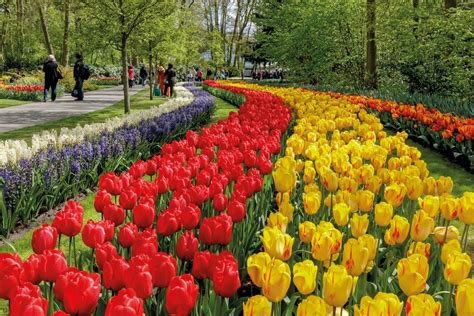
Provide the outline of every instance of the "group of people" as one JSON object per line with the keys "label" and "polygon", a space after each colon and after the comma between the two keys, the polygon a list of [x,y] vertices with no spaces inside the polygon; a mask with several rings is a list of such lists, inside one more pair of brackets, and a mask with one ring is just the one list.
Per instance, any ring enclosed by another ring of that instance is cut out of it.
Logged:
{"label": "group of people", "polygon": [[252,79],[255,80],[274,79],[283,79],[283,71],[281,70],[275,70],[271,71],[265,70],[261,70],[257,71],[253,71],[252,74]]}
{"label": "group of people", "polygon": [[[47,103],[48,97],[48,93],[51,89],[51,101],[55,102],[57,94],[57,85],[59,80],[63,79],[62,73],[60,71],[54,55],[50,54],[47,59],[43,66],[44,78],[44,96],[43,101]],[[84,64],[83,59],[81,54],[77,53],[75,56],[75,62],[74,66],[73,73],[75,84],[74,88],[72,92],[72,96],[75,97],[75,101],[82,101],[84,98],[83,82],[89,78],[90,74],[88,66]]]}

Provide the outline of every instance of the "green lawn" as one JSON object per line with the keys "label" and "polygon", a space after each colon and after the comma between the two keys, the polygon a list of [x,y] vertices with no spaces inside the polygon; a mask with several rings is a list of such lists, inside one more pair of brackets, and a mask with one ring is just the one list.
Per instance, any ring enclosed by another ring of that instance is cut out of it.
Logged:
{"label": "green lawn", "polygon": [[7,99],[0,99],[0,108],[4,108],[21,105],[29,103],[31,103],[31,101],[26,101]]}
{"label": "green lawn", "polygon": [[211,123],[214,123],[227,118],[230,112],[235,112],[239,109],[233,105],[229,103],[222,99],[216,97],[216,110],[212,118]]}
{"label": "green lawn", "polygon": [[[100,110],[84,114],[69,117],[62,119],[49,122],[2,133],[0,133],[0,140],[13,139],[20,139],[29,140],[33,134],[41,132],[45,130],[58,130],[65,127],[72,128],[79,124],[82,125],[99,122],[103,122],[107,119],[112,117],[124,115],[123,108],[124,108],[123,101],[122,101]],[[136,111],[147,109],[155,105],[159,105],[165,102],[166,98],[161,98],[155,97],[154,100],[149,100],[149,90],[143,90],[131,97],[131,107],[132,113]]]}

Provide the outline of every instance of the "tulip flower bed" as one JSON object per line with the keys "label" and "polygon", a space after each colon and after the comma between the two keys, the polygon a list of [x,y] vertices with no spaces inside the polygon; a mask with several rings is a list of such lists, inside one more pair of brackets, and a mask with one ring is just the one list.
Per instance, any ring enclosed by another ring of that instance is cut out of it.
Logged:
{"label": "tulip flower bed", "polygon": [[117,77],[112,77],[100,76],[96,76],[98,77],[94,77],[90,78],[90,82],[93,84],[100,86],[106,85],[107,86],[119,85],[121,83],[121,79]]}
{"label": "tulip flower bed", "polygon": [[[245,88],[270,92],[283,98],[298,114],[294,134],[287,139],[285,156],[277,161],[272,172],[275,186],[278,210],[269,214],[266,226],[260,234],[261,249],[247,258],[247,271],[254,285],[261,288],[261,295],[252,296],[244,305],[244,315],[272,315],[291,315],[294,311],[298,315],[354,314],[359,315],[450,315],[455,311],[462,316],[473,315],[474,284],[471,257],[465,252],[470,224],[474,224],[474,192],[466,192],[458,198],[451,194],[453,183],[450,177],[433,178],[429,176],[429,171],[418,150],[405,144],[407,133],[387,136],[379,119],[361,106],[360,102],[299,89],[275,88],[241,84],[229,84],[228,90]],[[465,226],[462,235],[454,225],[454,221]]]}
{"label": "tulip flower bed", "polygon": [[[271,183],[272,159],[276,160],[286,137],[292,115],[290,110],[280,98],[264,92],[255,92],[237,88],[231,90],[245,95],[245,103],[241,105],[238,113],[231,113],[227,119],[202,129],[200,133],[188,131],[184,139],[163,145],[161,153],[146,161],[137,160],[122,174],[110,172],[101,176],[94,206],[103,216],[102,220],[84,222],[84,211],[80,203],[71,201],[56,215],[52,225],[46,224],[34,231],[31,243],[35,253],[24,261],[15,254],[0,254],[0,298],[8,299],[11,314],[24,315],[33,310],[39,315],[53,314],[89,315],[94,312],[99,315],[129,314],[134,315],[162,315],[166,312],[171,315],[226,315],[231,310],[242,310],[242,302],[238,289],[244,290],[241,284],[247,253],[255,251],[254,237],[269,209],[273,190]],[[75,245],[79,237],[90,250],[77,253]],[[56,249],[60,238],[68,238],[69,246],[63,249]]]}
{"label": "tulip flower bed", "polygon": [[0,83],[0,99],[11,99],[29,101],[41,101],[43,97],[43,93],[44,87],[42,86],[29,86],[7,85]]}
{"label": "tulip flower bed", "polygon": [[161,106],[120,118],[115,118],[104,122],[62,131],[59,135],[54,132],[47,132],[42,135],[33,136],[32,147],[23,142],[17,141],[0,143],[0,160],[0,219],[2,224],[0,235],[7,235],[19,222],[24,223],[37,216],[39,212],[50,209],[81,192],[95,185],[100,174],[112,170],[122,170],[132,162],[142,158],[147,158],[160,150],[160,144],[181,136],[189,129],[194,129],[207,123],[210,119],[215,98],[206,92],[192,87],[187,89],[177,87],[178,98],[169,101]]}

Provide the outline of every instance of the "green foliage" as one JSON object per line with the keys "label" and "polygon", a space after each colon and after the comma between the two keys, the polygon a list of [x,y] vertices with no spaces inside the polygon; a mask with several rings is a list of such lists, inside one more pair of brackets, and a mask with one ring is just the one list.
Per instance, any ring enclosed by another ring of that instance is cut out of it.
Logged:
{"label": "green foliage", "polygon": [[226,101],[233,105],[238,107],[244,103],[245,103],[245,96],[241,94],[237,94],[227,90],[215,88],[207,85],[203,83],[203,89],[207,91],[213,95]]}

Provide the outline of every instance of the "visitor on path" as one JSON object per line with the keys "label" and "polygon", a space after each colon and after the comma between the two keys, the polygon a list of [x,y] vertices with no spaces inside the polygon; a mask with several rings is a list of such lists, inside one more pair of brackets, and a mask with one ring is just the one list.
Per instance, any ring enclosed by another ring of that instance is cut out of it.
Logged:
{"label": "visitor on path", "polygon": [[162,97],[163,96],[165,96],[165,68],[162,66],[161,65],[158,69],[158,74],[157,78],[159,87],[160,87]]}
{"label": "visitor on path", "polygon": [[165,95],[171,97],[173,96],[173,90],[176,80],[176,72],[174,69],[172,64],[170,64],[169,63],[168,68],[165,73]]}
{"label": "visitor on path", "polygon": [[85,66],[83,62],[83,58],[81,54],[77,52],[75,56],[76,60],[74,65],[74,69],[73,73],[75,81],[75,86],[72,93],[72,96],[76,98],[76,101],[82,101],[84,98],[83,84],[84,80],[88,79],[88,70]]}
{"label": "visitor on path", "polygon": [[207,74],[206,79],[208,80],[212,80],[212,77],[213,73],[211,69],[209,67],[207,70]]}
{"label": "visitor on path", "polygon": [[56,96],[56,89],[58,80],[62,79],[62,75],[60,73],[58,69],[58,65],[54,56],[55,55],[49,55],[46,61],[43,66],[43,70],[45,75],[44,92],[44,102],[46,102],[48,98],[48,90],[51,89],[51,101],[55,102]]}
{"label": "visitor on path", "polygon": [[142,64],[139,74],[141,83],[143,87],[146,85],[146,81],[148,77],[148,73],[146,69],[144,64]]}
{"label": "visitor on path", "polygon": [[134,83],[135,79],[135,73],[134,69],[132,65],[129,65],[128,68],[128,82],[129,88],[133,88]]}
{"label": "visitor on path", "polygon": [[197,74],[196,72],[197,81],[200,82],[202,81],[203,76],[203,72],[200,70],[202,69],[198,69]]}

